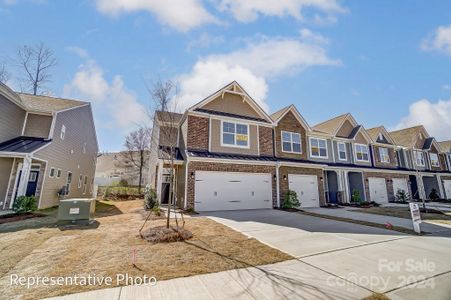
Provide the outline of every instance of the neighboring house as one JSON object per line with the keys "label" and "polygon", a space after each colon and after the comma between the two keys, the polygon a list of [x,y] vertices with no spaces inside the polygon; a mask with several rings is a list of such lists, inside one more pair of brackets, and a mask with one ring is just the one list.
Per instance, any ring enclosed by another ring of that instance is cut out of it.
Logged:
{"label": "neighboring house", "polygon": [[86,102],[43,96],[37,96],[14,92],[5,85],[0,83],[0,210],[10,210],[17,196],[36,196],[39,209],[57,205],[60,198],[87,198],[92,196],[92,191],[98,146],[90,103]]}
{"label": "neighboring house", "polygon": [[[433,177],[451,181],[451,172],[433,162],[430,169],[426,168],[419,173],[409,164],[408,156],[411,149],[398,141],[382,126],[368,130],[357,123],[351,114],[345,114],[311,127],[293,104],[269,115],[257,104],[237,82],[233,82],[186,110],[183,114],[157,112],[155,116],[152,142],[150,171],[151,183],[162,203],[168,203],[171,171],[168,152],[173,148],[175,156],[174,179],[176,204],[181,207],[194,209],[198,211],[251,209],[280,207],[288,190],[295,190],[303,207],[315,207],[333,203],[351,202],[352,194],[358,191],[362,200],[373,201],[381,203],[393,200],[398,190],[404,190],[411,193],[412,179],[424,181],[426,190],[419,195],[424,198],[432,186],[426,178]],[[445,156],[437,150],[437,143],[425,133],[421,148],[427,158],[434,160],[436,152],[439,158]],[[445,197],[442,187],[440,194]],[[445,195],[451,199],[451,193]]]}
{"label": "neighboring house", "polygon": [[[98,155],[95,176],[95,184],[102,186],[108,186],[118,184],[122,180],[126,180],[129,185],[137,186],[139,183],[139,168],[131,162],[127,154],[123,152],[115,152],[113,153],[102,153]],[[142,185],[145,186],[148,182],[148,162],[146,159],[144,166],[143,172]],[[136,157],[137,160],[140,153],[136,152]]]}

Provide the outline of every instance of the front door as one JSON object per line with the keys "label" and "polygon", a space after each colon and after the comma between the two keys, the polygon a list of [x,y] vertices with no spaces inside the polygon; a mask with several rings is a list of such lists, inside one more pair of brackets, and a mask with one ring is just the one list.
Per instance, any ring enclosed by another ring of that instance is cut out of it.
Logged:
{"label": "front door", "polygon": [[30,173],[27,186],[26,192],[26,196],[35,196],[36,192],[38,179],[39,175],[39,171],[35,171],[31,170]]}

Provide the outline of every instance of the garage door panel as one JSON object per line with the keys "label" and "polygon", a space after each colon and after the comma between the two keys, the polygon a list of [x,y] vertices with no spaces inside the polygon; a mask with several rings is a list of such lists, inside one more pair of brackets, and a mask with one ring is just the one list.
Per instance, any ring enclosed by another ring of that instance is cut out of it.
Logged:
{"label": "garage door panel", "polygon": [[372,201],[379,203],[388,203],[388,195],[385,180],[384,178],[379,178],[373,177],[368,179],[371,202]]}
{"label": "garage door panel", "polygon": [[408,188],[407,179],[403,178],[393,178],[393,189],[395,197],[399,190],[402,190],[406,192],[407,193],[409,192]]}
{"label": "garage door panel", "polygon": [[301,207],[319,207],[319,194],[318,189],[317,176],[312,175],[308,175],[288,174],[289,185],[289,189],[295,191],[301,204],[300,208]]}
{"label": "garage door panel", "polygon": [[272,208],[272,194],[270,174],[220,172],[196,171],[195,202],[195,210],[200,211],[229,210]]}

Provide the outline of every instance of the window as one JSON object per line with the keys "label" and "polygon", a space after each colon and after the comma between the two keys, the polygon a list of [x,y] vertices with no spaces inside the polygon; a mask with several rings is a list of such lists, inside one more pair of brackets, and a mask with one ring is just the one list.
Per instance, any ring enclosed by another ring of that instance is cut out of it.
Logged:
{"label": "window", "polygon": [[355,152],[356,160],[359,161],[364,161],[368,162],[369,160],[369,154],[368,147],[367,145],[359,144],[355,144]]}
{"label": "window", "polygon": [[80,174],[78,184],[78,189],[80,189],[83,181],[83,175]]}
{"label": "window", "polygon": [[347,157],[346,144],[342,142],[337,143],[338,151],[339,160],[344,161],[348,160],[347,159]]}
{"label": "window", "polygon": [[324,158],[328,158],[327,147],[327,142],[325,139],[311,138],[310,139],[310,153],[312,157]]}
{"label": "window", "polygon": [[297,133],[282,131],[282,136],[281,134],[282,142],[282,151],[285,152],[296,153],[300,153],[302,152],[301,147],[301,134]]}
{"label": "window", "polygon": [[436,153],[430,153],[431,166],[434,167],[440,167],[440,164],[438,156]]}
{"label": "window", "polygon": [[61,132],[60,131],[60,136],[61,140],[64,140],[65,138],[66,129],[65,125],[62,125]]}
{"label": "window", "polygon": [[55,168],[51,167],[53,168],[50,168],[49,177],[53,178],[55,175]]}
{"label": "window", "polygon": [[241,147],[247,148],[249,145],[248,141],[249,137],[249,130],[248,125],[230,122],[222,122],[222,145],[230,146]]}
{"label": "window", "polygon": [[425,166],[424,153],[420,151],[415,151],[414,154],[417,167],[418,166]]}
{"label": "window", "polygon": [[85,141],[83,145],[83,151],[82,149],[83,154],[86,154],[86,148],[87,144]]}
{"label": "window", "polygon": [[57,172],[57,176],[55,177],[60,178],[62,174],[62,173],[61,169],[58,169]]}
{"label": "window", "polygon": [[70,172],[68,172],[67,176],[66,189],[66,193],[64,194],[69,195],[71,186],[72,178],[72,173]]}
{"label": "window", "polygon": [[31,182],[35,182],[37,181],[37,177],[38,173],[36,172],[30,172],[29,176],[29,180],[27,181]]}
{"label": "window", "polygon": [[87,189],[87,185],[88,177],[86,176],[84,177],[83,188],[83,194],[86,194]]}
{"label": "window", "polygon": [[390,163],[390,159],[388,149],[386,148],[379,148],[379,153],[380,161],[383,163]]}

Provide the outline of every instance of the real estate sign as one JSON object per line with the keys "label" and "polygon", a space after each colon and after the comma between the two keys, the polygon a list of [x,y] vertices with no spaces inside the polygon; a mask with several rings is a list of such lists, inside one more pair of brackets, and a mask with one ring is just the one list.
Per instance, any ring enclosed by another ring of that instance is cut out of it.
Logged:
{"label": "real estate sign", "polygon": [[420,233],[421,233],[420,226],[419,224],[422,222],[421,219],[420,211],[419,207],[417,203],[409,203],[410,210],[413,223],[413,225],[415,232]]}

